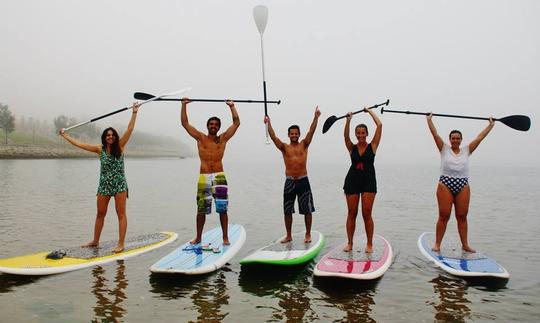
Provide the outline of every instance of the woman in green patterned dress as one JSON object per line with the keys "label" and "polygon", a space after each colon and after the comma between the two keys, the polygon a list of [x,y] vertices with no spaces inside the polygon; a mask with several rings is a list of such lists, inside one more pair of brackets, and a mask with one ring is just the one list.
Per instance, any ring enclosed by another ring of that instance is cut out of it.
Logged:
{"label": "woman in green patterned dress", "polygon": [[119,252],[123,251],[125,238],[127,227],[126,202],[128,195],[128,188],[124,171],[124,148],[128,141],[133,131],[135,125],[136,117],[139,107],[139,103],[134,103],[132,107],[132,115],[126,131],[121,138],[115,129],[111,127],[104,130],[101,136],[102,145],[94,145],[81,142],[67,135],[64,129],[60,129],[60,135],[72,144],[82,149],[95,153],[99,156],[101,164],[99,185],[97,193],[97,213],[95,223],[93,240],[82,246],[84,247],[98,247],[100,236],[102,231],[107,210],[110,199],[114,197],[116,210],[119,223],[119,240],[113,252]]}

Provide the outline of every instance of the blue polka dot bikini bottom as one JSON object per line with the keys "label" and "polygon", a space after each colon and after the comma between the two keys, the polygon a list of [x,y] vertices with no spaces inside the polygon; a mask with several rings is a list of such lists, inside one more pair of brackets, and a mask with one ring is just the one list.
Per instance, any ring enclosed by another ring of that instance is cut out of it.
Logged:
{"label": "blue polka dot bikini bottom", "polygon": [[451,192],[454,196],[458,194],[467,184],[468,186],[468,178],[466,177],[462,178],[446,176],[445,175],[441,175],[439,179],[439,182],[445,185]]}

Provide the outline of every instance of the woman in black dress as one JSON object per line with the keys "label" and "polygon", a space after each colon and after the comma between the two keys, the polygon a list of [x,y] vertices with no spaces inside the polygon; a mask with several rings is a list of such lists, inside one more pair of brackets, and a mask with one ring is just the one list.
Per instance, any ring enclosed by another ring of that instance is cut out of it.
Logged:
{"label": "woman in black dress", "polygon": [[353,239],[356,226],[356,220],[358,213],[358,207],[361,198],[362,213],[367,239],[367,243],[365,248],[365,252],[370,253],[373,249],[373,243],[374,223],[372,217],[372,209],[377,190],[374,162],[376,151],[379,144],[382,132],[382,123],[372,110],[364,108],[364,112],[369,113],[373,119],[376,125],[375,135],[370,143],[367,142],[368,130],[366,124],[359,124],[355,129],[355,135],[358,142],[354,145],[350,138],[350,122],[352,118],[352,112],[348,113],[346,120],[344,131],[345,144],[351,158],[351,166],[347,174],[343,188],[345,193],[348,211],[346,225],[348,241],[344,251],[350,252],[353,248]]}

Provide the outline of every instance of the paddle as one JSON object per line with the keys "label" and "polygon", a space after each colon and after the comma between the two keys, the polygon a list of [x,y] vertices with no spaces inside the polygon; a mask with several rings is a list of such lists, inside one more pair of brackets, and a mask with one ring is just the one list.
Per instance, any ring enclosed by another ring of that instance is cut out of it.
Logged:
{"label": "paddle", "polygon": [[[344,115],[340,117],[335,117],[337,116],[333,115],[329,117],[328,117],[325,122],[323,126],[322,132],[323,134],[327,132],[336,121],[340,119],[344,118],[348,115]],[[388,99],[383,103],[377,104],[367,108],[370,109],[374,109],[380,107],[378,106],[388,105],[389,103],[389,99]],[[352,113],[353,115],[364,111],[364,109],[362,109]]]}
{"label": "paddle", "polygon": [[[134,94],[134,98],[140,100],[147,100],[155,97],[155,96],[147,93],[141,92],[135,92]],[[195,99],[189,98],[189,101],[194,102],[225,102],[228,100],[226,99]],[[259,100],[245,100],[229,99],[235,102],[244,103],[264,103],[265,101]],[[183,99],[179,98],[158,98],[160,99],[156,99],[156,101],[180,101]],[[279,100],[277,101],[266,101],[268,103],[271,103],[279,105],[282,102]]]}
{"label": "paddle", "polygon": [[[253,16],[258,30],[260,35],[261,48],[262,66],[263,84],[264,106],[265,112],[265,116],[268,116],[267,109],[267,94],[266,89],[265,70],[264,57],[263,34],[267,23],[268,17],[268,11],[267,7],[262,5],[258,5],[253,8]],[[269,124],[265,124],[266,128],[266,144],[270,144],[269,138],[268,125]]]}
{"label": "paddle", "polygon": [[[132,108],[132,106],[128,107],[125,107],[109,113],[92,119],[88,121],[77,124],[64,129],[64,131],[68,131],[70,130],[78,127],[107,117],[118,113]],[[175,95],[177,95],[188,91],[192,89],[189,87],[177,91],[165,94],[155,97],[147,99],[139,104],[142,105],[149,102],[157,100],[163,97]]]}
{"label": "paddle", "polygon": [[[512,115],[507,117],[499,118],[493,118],[494,121],[499,121],[504,124],[516,130],[523,131],[529,131],[531,122],[529,117],[524,115]],[[433,116],[447,117],[456,118],[473,119],[478,120],[490,120],[486,117],[478,117],[458,115],[443,114],[439,114],[433,113]],[[423,112],[403,111],[393,110],[389,110],[382,108],[381,113],[387,112],[394,113],[410,114],[419,115],[429,115],[430,113]]]}

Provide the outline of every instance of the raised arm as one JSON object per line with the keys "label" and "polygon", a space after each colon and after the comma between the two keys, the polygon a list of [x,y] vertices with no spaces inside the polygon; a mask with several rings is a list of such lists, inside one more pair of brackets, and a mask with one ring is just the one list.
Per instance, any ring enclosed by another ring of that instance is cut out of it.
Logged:
{"label": "raised arm", "polygon": [[222,139],[227,142],[235,133],[240,125],[240,121],[238,113],[235,107],[235,105],[233,101],[229,100],[225,102],[229,107],[231,111],[233,122],[231,126],[228,127],[222,135]]}
{"label": "raised arm", "polygon": [[268,132],[270,137],[274,143],[277,148],[282,151],[285,149],[285,145],[284,144],[275,134],[275,132],[271,124],[271,122],[269,116],[265,116],[264,121],[268,126]]}
{"label": "raised arm", "polygon": [[370,114],[376,125],[376,128],[374,136],[371,142],[372,149],[374,153],[375,153],[379,144],[382,134],[382,123],[378,117],[373,110],[365,108],[364,107],[364,111]]}
{"label": "raised arm", "polygon": [[318,119],[321,113],[318,107],[318,105],[315,110],[314,117],[308,132],[304,140],[304,144],[306,148],[310,145],[311,142],[318,123]]}
{"label": "raised arm", "polygon": [[481,131],[476,138],[469,143],[469,153],[472,154],[472,153],[478,146],[483,139],[487,136],[494,126],[495,122],[494,122],[493,118],[490,117],[488,126]]}
{"label": "raised arm", "polygon": [[426,116],[427,121],[429,129],[433,137],[437,147],[439,151],[441,151],[443,147],[444,143],[442,139],[438,134],[434,124],[432,120],[432,115],[430,112],[430,114]]}
{"label": "raised arm", "polygon": [[189,123],[187,113],[187,104],[190,103],[189,99],[187,98],[182,98],[181,105],[181,125],[185,128],[189,135],[193,137],[194,139],[199,140],[202,138],[203,134]]}
{"label": "raised arm", "polygon": [[122,151],[129,140],[129,139],[134,129],[136,118],[140,104],[136,102],[132,104],[132,115],[128,125],[127,129],[120,139],[119,140],[119,144]]}
{"label": "raised arm", "polygon": [[350,111],[347,115],[345,123],[344,132],[344,139],[346,147],[350,154],[352,151],[353,144],[352,141],[350,139],[350,123],[352,118],[352,114]]}
{"label": "raised arm", "polygon": [[81,142],[71,137],[65,132],[64,128],[62,128],[59,133],[62,137],[72,144],[77,147],[97,154],[101,153],[101,146],[99,145],[93,145]]}

